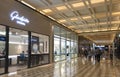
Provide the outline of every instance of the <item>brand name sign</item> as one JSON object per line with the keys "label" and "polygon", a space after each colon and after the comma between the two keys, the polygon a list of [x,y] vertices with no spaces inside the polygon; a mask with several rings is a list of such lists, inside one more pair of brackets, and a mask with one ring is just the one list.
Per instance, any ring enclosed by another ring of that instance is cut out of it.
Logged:
{"label": "brand name sign", "polygon": [[12,21],[16,21],[16,23],[17,23],[24,26],[28,23],[29,23],[29,20],[23,16],[20,16],[18,11],[13,11],[10,15],[10,17]]}

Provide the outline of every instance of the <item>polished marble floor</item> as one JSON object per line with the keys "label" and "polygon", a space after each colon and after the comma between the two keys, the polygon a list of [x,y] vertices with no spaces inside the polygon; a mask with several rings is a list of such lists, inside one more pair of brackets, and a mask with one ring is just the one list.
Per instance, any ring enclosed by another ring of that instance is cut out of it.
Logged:
{"label": "polished marble floor", "polygon": [[73,59],[70,61],[65,62],[67,61],[58,62],[53,64],[50,64],[46,65],[33,68],[29,69],[27,69],[20,71],[12,73],[5,75],[1,75],[0,77],[120,77],[120,66],[116,66],[110,63],[112,62],[108,61],[105,61],[107,60],[102,61],[99,63],[95,62],[97,63],[94,63],[90,61],[84,61],[80,58],[75,58],[77,59]]}

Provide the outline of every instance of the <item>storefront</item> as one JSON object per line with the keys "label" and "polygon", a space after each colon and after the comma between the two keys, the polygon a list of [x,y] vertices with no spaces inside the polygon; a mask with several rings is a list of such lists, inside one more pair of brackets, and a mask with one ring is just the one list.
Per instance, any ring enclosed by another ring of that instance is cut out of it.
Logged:
{"label": "storefront", "polygon": [[[14,0],[5,0],[1,3],[0,4],[0,25],[0,74],[11,72],[15,72],[15,71],[23,69],[46,64],[50,63],[50,49],[49,44],[50,46],[50,38],[52,26],[50,26],[50,24],[49,20],[45,17],[36,12],[29,8],[25,6]],[[6,8],[6,4],[8,4],[7,6]]]}
{"label": "storefront", "polygon": [[77,51],[78,46],[78,42],[77,39],[78,41],[78,36],[73,32],[66,30],[63,28],[56,26],[54,26],[54,60],[55,62],[65,60],[67,59],[67,54],[72,60],[72,58],[76,58],[78,55],[78,49]]}
{"label": "storefront", "polygon": [[[41,65],[48,64],[54,62],[53,56],[55,52],[54,49],[54,40],[56,40],[56,38],[54,38],[53,28],[54,24],[52,20],[44,16],[30,8],[22,4],[15,0],[5,0],[0,3],[0,74],[11,72],[15,72],[22,69],[27,68],[29,68]],[[65,60],[67,51],[65,51],[64,46],[70,45],[69,48],[71,56],[71,57],[75,57],[75,55],[77,56],[77,50],[75,50],[77,48],[77,41],[76,36],[77,38],[77,35],[73,36],[68,36],[60,34],[60,39],[57,39],[61,41],[60,49],[57,50],[60,51],[61,55],[60,56],[61,60]],[[72,48],[75,44],[76,48]],[[72,52],[74,49],[75,51],[76,53]],[[67,31],[66,28],[63,30]],[[71,37],[76,37],[74,38],[73,38]],[[7,3],[7,8],[6,6]],[[76,39],[76,41],[74,40],[75,39]],[[68,31],[67,33],[69,33]],[[73,33],[72,35],[74,35]],[[22,59],[21,57],[22,55]]]}

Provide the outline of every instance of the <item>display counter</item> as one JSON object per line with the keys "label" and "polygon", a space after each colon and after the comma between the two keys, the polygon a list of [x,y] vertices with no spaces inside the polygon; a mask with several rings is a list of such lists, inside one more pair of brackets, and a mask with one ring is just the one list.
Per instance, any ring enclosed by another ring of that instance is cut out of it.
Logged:
{"label": "display counter", "polygon": [[41,54],[31,54],[31,66],[34,66],[41,65],[49,63],[49,54],[48,53],[45,53]]}

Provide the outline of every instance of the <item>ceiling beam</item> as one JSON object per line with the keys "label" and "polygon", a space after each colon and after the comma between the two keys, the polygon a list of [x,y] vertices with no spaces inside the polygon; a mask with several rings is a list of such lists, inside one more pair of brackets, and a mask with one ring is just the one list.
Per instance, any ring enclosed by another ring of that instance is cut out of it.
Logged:
{"label": "ceiling beam", "polygon": [[92,35],[99,34],[103,34],[110,33],[108,34],[112,33],[116,33],[115,34],[119,32],[120,32],[120,30],[111,30],[107,31],[103,31],[93,32],[86,32],[77,34],[80,36],[83,35]]}

